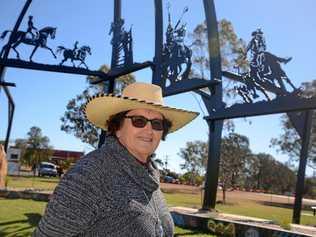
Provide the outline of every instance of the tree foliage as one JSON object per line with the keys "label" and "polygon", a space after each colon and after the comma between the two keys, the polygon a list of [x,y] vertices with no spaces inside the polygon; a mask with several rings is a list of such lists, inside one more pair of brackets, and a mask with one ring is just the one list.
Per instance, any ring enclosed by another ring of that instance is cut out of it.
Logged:
{"label": "tree foliage", "polygon": [[[219,38],[222,70],[231,71],[235,71],[237,67],[241,73],[248,70],[248,63],[244,55],[245,50],[246,52],[246,42],[237,36],[236,32],[234,30],[232,23],[225,19],[221,19],[218,23]],[[206,23],[204,22],[195,27],[193,31],[190,35],[192,42],[192,66],[191,75],[194,77],[203,78],[207,79],[210,74],[210,65],[208,51],[208,40]],[[236,95],[236,92],[233,87],[233,81],[229,80],[223,80],[223,91],[225,101],[227,104],[231,104]],[[228,131],[234,131],[234,124],[232,120],[224,120],[224,128]],[[211,93],[208,89],[204,88],[203,91],[207,93]]]}
{"label": "tree foliage", "polygon": [[181,148],[179,154],[180,158],[181,156],[184,161],[184,164],[181,164],[181,169],[187,170],[187,171],[191,173],[191,183],[195,185],[195,178],[200,175],[201,175],[203,171],[205,171],[208,153],[208,148],[207,143],[206,143],[202,141],[195,141],[193,142],[187,142],[185,148]]}
{"label": "tree foliage", "polygon": [[52,148],[49,144],[49,139],[48,137],[43,135],[42,131],[39,127],[33,126],[33,128],[32,126],[27,134],[27,135],[26,139],[16,139],[15,142],[15,146],[21,150],[21,163],[28,166],[32,167],[35,165],[37,166],[40,162],[49,160],[48,159],[52,153]]}
{"label": "tree foliage", "polygon": [[[232,71],[238,66],[242,70],[247,70],[247,61],[244,56],[246,45],[245,41],[239,38],[235,32],[233,26],[231,22],[225,19],[221,19],[218,23],[219,38],[222,68],[224,70],[228,70]],[[210,74],[209,73],[210,68],[209,67],[208,46],[207,35],[207,30],[206,23],[204,22],[197,25],[194,29],[190,36],[192,39],[192,52],[193,50],[192,60],[194,68],[192,74],[203,78],[207,78],[206,73]]]}
{"label": "tree foliage", "polygon": [[[295,173],[289,166],[278,161],[270,155],[265,153],[253,154],[249,146],[249,138],[243,135],[235,133],[229,133],[228,135],[222,138],[219,174],[219,184],[222,188],[223,194],[223,202],[226,202],[226,190],[231,189],[260,190],[267,192],[281,193],[290,192],[294,190],[296,178]],[[191,142],[187,142],[185,148],[181,148],[179,154],[185,162],[180,166],[187,172],[179,179],[186,182],[190,177],[190,183],[195,184],[204,179],[201,175],[203,175],[207,164],[208,152],[207,143],[202,141],[195,141]]]}
{"label": "tree foliage", "polygon": [[263,153],[253,154],[252,157],[253,161],[249,167],[249,171],[246,175],[245,188],[249,190],[262,190],[266,192],[280,193],[291,192],[294,190],[296,179],[295,172],[288,167],[287,165],[275,160],[275,158],[269,154]]}
{"label": "tree foliage", "polygon": [[[202,175],[193,174],[192,172],[185,172],[184,174],[179,177],[179,179],[182,184],[186,184],[197,185],[197,186],[202,185],[204,180],[204,176]],[[194,180],[194,182],[191,181]]]}
{"label": "tree foliage", "polygon": [[315,199],[316,197],[316,178],[314,177],[308,177],[305,179],[304,190],[304,197]]}
{"label": "tree foliage", "polygon": [[221,147],[220,164],[219,179],[222,187],[223,195],[223,202],[225,203],[226,196],[225,192],[229,187],[236,188],[240,183],[246,163],[248,157],[251,153],[249,146],[249,139],[245,136],[235,133],[231,133],[222,139]]}
{"label": "tree foliage", "polygon": [[[271,145],[275,147],[284,154],[289,155],[291,161],[296,161],[300,158],[301,143],[302,141],[300,137],[293,126],[288,116],[285,115],[281,117],[282,134],[277,138],[271,139]],[[316,114],[314,110],[312,121],[312,127],[310,140],[309,147],[309,154],[308,158],[309,162],[309,165],[315,168],[316,162]],[[305,82],[301,84],[302,92],[302,96],[307,98],[316,97],[316,80],[309,82]]]}
{"label": "tree foliage", "polygon": [[[61,119],[61,130],[73,135],[78,138],[83,142],[91,145],[96,148],[97,146],[100,130],[94,126],[86,120],[83,112],[84,106],[87,102],[87,98],[98,93],[107,92],[108,82],[100,83],[96,85],[90,84],[88,86],[81,94],[79,94],[74,98],[69,101],[66,107],[66,111]],[[125,75],[116,79],[116,84],[114,92],[116,94],[120,94],[123,89],[129,84],[135,82],[135,79],[133,75],[129,74],[130,75]],[[87,76],[87,82],[89,83],[100,79],[99,77],[91,76]],[[98,71],[107,72],[110,70],[106,65],[102,65]]]}

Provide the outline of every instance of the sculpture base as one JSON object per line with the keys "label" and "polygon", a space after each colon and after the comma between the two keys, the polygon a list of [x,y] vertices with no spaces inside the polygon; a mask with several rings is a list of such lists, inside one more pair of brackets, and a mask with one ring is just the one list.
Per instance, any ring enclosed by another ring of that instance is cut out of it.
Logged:
{"label": "sculpture base", "polygon": [[174,221],[175,225],[182,227],[202,230],[221,236],[226,236],[246,237],[250,236],[255,237],[280,236],[294,237],[299,237],[316,236],[316,228],[302,225],[291,225],[289,226],[291,230],[286,230],[281,227],[270,220],[263,219],[229,214],[218,212],[201,210],[183,207],[171,207],[170,211]]}

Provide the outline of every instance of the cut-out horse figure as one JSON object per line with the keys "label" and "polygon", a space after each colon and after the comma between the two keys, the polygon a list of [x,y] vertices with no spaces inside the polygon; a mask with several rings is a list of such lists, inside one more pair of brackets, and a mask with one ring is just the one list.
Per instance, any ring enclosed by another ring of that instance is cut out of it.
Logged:
{"label": "cut-out horse figure", "polygon": [[271,83],[276,84],[274,80],[276,80],[280,89],[286,92],[287,92],[287,90],[283,80],[288,83],[293,90],[294,91],[298,90],[297,89],[290,80],[283,69],[281,67],[281,63],[285,64],[289,62],[292,58],[284,58],[278,57],[268,52],[264,52],[263,63],[263,67],[262,71],[259,71],[259,75],[262,79],[266,79],[270,81]]}
{"label": "cut-out horse figure", "polygon": [[[192,65],[191,59],[192,53],[191,49],[184,45],[173,45],[175,46],[171,49],[171,53],[169,57],[169,74],[170,72],[169,79],[170,79],[172,83],[182,79],[187,79]],[[182,65],[185,65],[185,70],[183,71]]]}
{"label": "cut-out horse figure", "polygon": [[63,50],[63,55],[64,59],[61,61],[59,65],[61,65],[69,59],[70,59],[74,67],[75,67],[75,65],[74,61],[78,61],[82,62],[77,66],[79,67],[82,63],[88,70],[88,67],[84,61],[87,55],[87,54],[91,55],[91,50],[89,46],[86,46],[84,45],[77,50],[71,49],[66,48],[62,46],[58,46],[56,51],[57,53],[61,53]]}
{"label": "cut-out horse figure", "polygon": [[[22,43],[25,44],[34,46],[34,48],[30,56],[29,60],[32,62],[32,58],[34,54],[39,47],[42,48],[49,50],[56,59],[56,56],[51,48],[50,49],[47,45],[46,46],[48,37],[49,37],[54,40],[56,32],[56,27],[52,27],[48,26],[38,31],[38,36],[33,39],[27,37],[27,32],[22,31],[18,31],[14,34],[10,36],[12,41],[3,46],[2,51],[1,49],[0,57],[2,57],[5,51],[8,47],[12,48],[16,53],[18,59],[20,59],[20,55],[16,48]],[[5,30],[0,37],[0,39],[4,39],[8,32],[13,32],[9,30]]]}
{"label": "cut-out horse figure", "polygon": [[257,90],[261,92],[265,97],[268,101],[272,101],[271,100],[269,96],[266,92],[264,88],[260,83],[260,81],[256,81],[252,76],[251,78],[250,72],[240,74],[243,81],[243,85],[239,86],[235,86],[234,88],[236,91],[243,99],[246,103],[253,103],[253,100],[259,97],[258,93],[257,95]]}
{"label": "cut-out horse figure", "polygon": [[250,64],[249,63],[250,69],[250,75],[252,79],[261,83],[271,84],[275,87],[279,88],[284,94],[288,93],[287,89],[283,80],[289,84],[293,90],[293,92],[297,90],[284,71],[281,67],[281,63],[285,64],[289,62],[292,58],[285,58],[279,57],[265,50],[267,49],[263,33],[260,28],[253,32],[252,33],[252,38],[247,47],[245,53],[245,57],[247,57],[247,53],[249,50],[252,54],[252,58]]}

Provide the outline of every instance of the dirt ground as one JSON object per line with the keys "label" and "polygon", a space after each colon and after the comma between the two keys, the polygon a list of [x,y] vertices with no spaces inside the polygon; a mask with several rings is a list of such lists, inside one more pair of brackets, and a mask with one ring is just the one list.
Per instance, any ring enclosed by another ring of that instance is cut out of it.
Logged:
{"label": "dirt ground", "polygon": [[[227,202],[236,202],[244,200],[249,200],[261,202],[267,202],[279,204],[294,204],[294,196],[288,196],[271,194],[251,192],[239,191],[226,191],[226,198]],[[190,194],[201,194],[201,188],[193,186],[185,185],[173,184],[165,183],[161,183],[161,189],[165,192],[171,193],[176,191],[177,192],[185,193]],[[308,199],[303,199],[303,205],[308,206],[316,206],[316,200]],[[217,190],[217,200],[222,200],[222,190]]]}

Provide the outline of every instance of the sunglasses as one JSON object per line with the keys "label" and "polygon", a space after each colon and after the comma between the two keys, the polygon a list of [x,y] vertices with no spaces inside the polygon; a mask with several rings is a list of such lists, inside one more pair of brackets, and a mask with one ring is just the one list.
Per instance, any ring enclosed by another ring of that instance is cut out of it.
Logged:
{"label": "sunglasses", "polygon": [[151,124],[152,129],[158,131],[162,131],[164,128],[164,120],[160,119],[148,119],[142,116],[136,115],[134,116],[123,116],[126,118],[131,119],[132,125],[137,128],[144,128],[147,124],[149,121]]}

